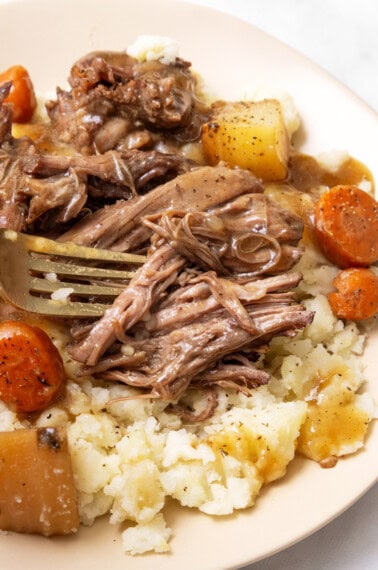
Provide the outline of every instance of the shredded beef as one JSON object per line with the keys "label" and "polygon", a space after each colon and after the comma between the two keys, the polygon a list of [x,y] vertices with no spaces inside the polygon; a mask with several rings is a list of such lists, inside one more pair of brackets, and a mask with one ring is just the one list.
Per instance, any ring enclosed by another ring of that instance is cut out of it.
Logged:
{"label": "shredded beef", "polygon": [[160,184],[166,178],[170,178],[187,171],[196,166],[192,162],[178,155],[165,154],[154,151],[129,150],[120,152],[110,151],[100,155],[89,156],[75,155],[71,156],[57,155],[40,155],[38,160],[25,168],[28,173],[38,176],[49,176],[59,173],[67,172],[70,168],[74,168],[77,172],[84,176],[91,177],[91,180],[98,179],[97,189],[100,193],[102,183],[108,183],[119,189],[118,191],[121,197],[127,197],[129,193],[134,195],[152,186],[155,179]]}
{"label": "shredded beef", "polygon": [[[65,153],[42,152],[27,136],[16,140],[12,135],[12,108],[4,102],[11,87],[10,82],[0,86],[0,226],[20,231],[38,230],[43,234],[53,227],[58,240],[121,251],[146,251],[147,259],[128,282],[122,281],[120,293],[101,318],[72,324],[71,356],[82,364],[80,374],[90,374],[107,381],[117,381],[140,389],[141,397],[160,398],[171,403],[169,408],[188,422],[203,421],[215,412],[219,387],[247,393],[270,380],[258,357],[267,350],[269,341],[276,335],[292,336],[312,321],[314,315],[297,302],[293,291],[302,276],[291,270],[302,254],[300,243],[303,227],[301,219],[266,196],[263,185],[251,172],[221,164],[214,167],[197,165],[184,157],[179,144],[199,138],[201,125],[207,117],[207,108],[197,100],[195,79],[190,70],[190,64],[180,59],[169,65],[158,62],[140,63],[123,53],[97,52],[80,59],[71,69],[69,90],[57,89],[57,99],[47,104],[52,130],[61,141],[70,145]],[[205,406],[199,410],[188,409],[181,399],[188,389],[204,390]]]}
{"label": "shredded beef", "polygon": [[[201,276],[192,280],[191,284],[177,289],[160,302],[158,307],[150,313],[148,321],[144,322],[144,327],[151,333],[161,333],[178,328],[191,322],[196,318],[200,318],[223,306],[231,312],[232,308],[231,304],[225,299],[213,294],[215,287],[211,289],[207,280]],[[300,279],[300,275],[294,272],[289,274],[283,274],[273,277],[250,281],[241,285],[236,281],[223,281],[227,283],[227,289],[232,292],[232,298],[236,298],[240,303],[245,305],[267,303],[274,293],[274,298],[277,299],[279,294],[288,295],[282,291],[295,287]],[[242,312],[239,324],[243,323],[244,312]],[[247,324],[244,328],[248,330],[250,322],[248,317]],[[213,275],[212,281],[221,282],[219,278],[215,280]],[[241,310],[237,303],[237,309]]]}
{"label": "shredded beef", "polygon": [[[250,349],[254,343],[258,345],[266,342],[277,334],[292,336],[312,320],[312,314],[305,311],[303,307],[286,302],[268,306],[262,314],[254,317],[257,333],[253,335],[239,327],[234,319],[222,311],[205,320],[197,320],[187,326],[176,329],[164,335],[130,343],[129,346],[139,349],[142,345],[146,356],[145,362],[136,370],[118,369],[114,368],[102,373],[101,377],[108,380],[114,380],[149,390],[152,394],[169,401],[178,399],[186,390],[194,378],[211,369],[224,357],[244,349]],[[244,386],[246,375],[241,374],[239,378]],[[204,383],[208,385],[209,379]]]}
{"label": "shredded beef", "polygon": [[220,206],[204,212],[164,211],[155,216],[150,216],[142,222],[170,243],[173,248],[186,257],[206,270],[210,268],[220,274],[246,273],[255,275],[280,272],[290,269],[299,259],[302,251],[297,245],[303,230],[303,223],[298,217],[284,210],[262,193],[244,194]]}
{"label": "shredded beef", "polygon": [[150,237],[152,232],[147,228],[140,230],[140,225],[143,218],[154,213],[172,209],[178,209],[186,211],[204,211],[248,192],[263,192],[263,187],[253,174],[243,170],[228,168],[221,165],[215,167],[202,167],[194,169],[177,177],[163,185],[159,186],[145,195],[136,197],[128,201],[119,201],[113,205],[105,207],[86,217],[60,237],[61,241],[72,241],[78,244],[82,245],[126,251],[137,249],[143,242]]}
{"label": "shredded beef", "polygon": [[77,154],[72,156],[41,153],[31,139],[25,137],[16,140],[12,135],[12,108],[3,102],[9,91],[11,84],[7,83],[0,88],[0,227],[21,231],[26,231],[32,223],[36,228],[43,217],[43,227],[52,227],[57,223],[65,224],[81,216],[84,205],[94,210],[105,202],[112,203],[120,198],[128,199],[141,193],[150,191],[153,187],[193,168],[194,164],[178,154],[165,154],[153,150],[147,151],[131,150],[119,151],[110,151],[102,155],[84,156]]}
{"label": "shredded beef", "polygon": [[[83,57],[72,67],[69,82],[72,87],[71,91],[57,90],[57,99],[47,104],[48,113],[61,140],[74,144],[79,151],[85,154],[113,149],[123,145],[127,136],[131,133],[140,131],[140,123],[149,129],[175,137],[182,142],[197,139],[200,134],[200,127],[207,115],[205,107],[198,102],[195,91],[196,81],[190,70],[190,64],[180,59],[171,64],[164,64],[158,61],[140,63],[125,53],[95,52]],[[148,136],[147,145],[153,140]]]}
{"label": "shredded beef", "polygon": [[90,365],[96,364],[99,358],[115,340],[124,338],[124,333],[142,318],[150,308],[155,299],[173,283],[180,268],[186,262],[169,245],[165,245],[154,252],[137,272],[123,292],[117,297],[112,306],[94,326],[86,338],[77,345],[71,348],[70,353],[77,360]]}
{"label": "shredded beef", "polygon": [[[246,393],[254,387],[268,381],[267,374],[256,367],[247,355],[260,351],[275,334],[293,335],[312,320],[313,315],[294,301],[292,290],[302,278],[299,273],[282,273],[282,268],[290,269],[302,254],[298,245],[303,227],[299,218],[282,208],[263,194],[261,185],[250,173],[220,166],[198,168],[184,174],[143,196],[105,208],[83,220],[61,238],[119,249],[132,249],[141,245],[136,236],[141,227],[148,228],[150,249],[147,261],[136,273],[124,290],[99,320],[82,328],[69,350],[74,359],[84,364],[83,373],[91,373],[104,379],[117,381],[142,388],[151,396],[176,402],[190,386],[213,390],[215,386],[231,387]],[[124,343],[131,352],[138,355],[137,363],[126,361],[120,347]],[[205,415],[213,409],[214,402],[211,397]],[[192,417],[186,410],[180,410],[185,417]],[[146,234],[142,232],[138,238],[146,240]],[[193,272],[188,271],[188,263],[192,264]],[[233,359],[240,352],[246,353]]]}

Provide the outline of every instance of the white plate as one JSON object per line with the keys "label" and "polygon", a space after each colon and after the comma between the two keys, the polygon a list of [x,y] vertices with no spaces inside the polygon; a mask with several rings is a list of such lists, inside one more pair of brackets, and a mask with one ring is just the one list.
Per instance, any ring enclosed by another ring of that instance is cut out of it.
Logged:
{"label": "white plate", "polygon": [[[141,33],[166,35],[179,40],[183,57],[190,60],[212,89],[224,98],[233,97],[244,87],[265,84],[277,85],[293,94],[298,109],[304,121],[304,128],[300,138],[303,150],[314,153],[335,148],[346,149],[369,166],[378,181],[376,153],[377,118],[375,113],[344,87],[302,56],[248,24],[205,8],[168,0],[128,2],[124,0],[66,0],[59,2],[51,0],[23,0],[0,6],[0,35],[3,48],[0,52],[0,69],[20,62],[29,69],[39,92],[51,91],[57,83],[62,85],[73,61],[88,51],[96,49],[122,50]],[[126,557],[122,552],[119,533],[103,520],[90,529],[82,528],[77,537],[46,539],[41,537],[17,535],[0,536],[1,570],[37,570],[51,563],[55,570],[65,570],[73,565],[76,570],[99,570],[124,567],[130,570],[146,570],[154,566],[162,570],[212,570],[224,570],[242,566],[281,550],[322,527],[352,504],[373,485],[377,477],[378,440],[375,424],[370,430],[365,448],[355,455],[340,462],[334,469],[324,470],[308,460],[296,459],[289,467],[286,477],[264,489],[254,508],[231,517],[216,519],[171,505],[166,512],[168,523],[174,530],[171,555],[150,555],[137,558]],[[378,402],[378,385],[373,353],[378,344],[377,331],[371,336],[365,358],[371,391]]]}

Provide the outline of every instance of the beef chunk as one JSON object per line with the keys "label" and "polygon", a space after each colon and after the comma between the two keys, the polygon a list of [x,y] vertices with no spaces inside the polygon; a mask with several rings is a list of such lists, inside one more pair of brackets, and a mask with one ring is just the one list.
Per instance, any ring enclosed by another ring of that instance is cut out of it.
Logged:
{"label": "beef chunk", "polygon": [[[72,67],[69,82],[71,86],[71,91],[57,90],[57,99],[47,103],[47,109],[53,125],[61,140],[71,143],[81,152],[87,154],[109,150],[123,144],[126,136],[135,131],[139,132],[142,125],[153,132],[164,133],[168,136],[177,137],[181,142],[197,139],[200,134],[200,126],[207,118],[207,110],[197,99],[195,92],[196,81],[190,70],[190,64],[180,59],[171,64],[164,64],[158,61],[140,63],[124,53],[96,52],[83,57]],[[151,138],[147,138],[147,143],[151,143]]]}

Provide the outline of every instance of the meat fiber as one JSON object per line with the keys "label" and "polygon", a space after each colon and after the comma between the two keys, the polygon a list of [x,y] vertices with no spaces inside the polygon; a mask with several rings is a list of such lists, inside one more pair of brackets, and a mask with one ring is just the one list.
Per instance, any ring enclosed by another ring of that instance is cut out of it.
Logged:
{"label": "meat fiber", "polygon": [[[201,386],[201,375],[205,387],[216,381],[226,381],[226,370],[232,370],[218,365],[226,356],[245,350],[249,352],[267,342],[275,335],[283,335],[292,336],[312,321],[313,315],[299,305],[292,303],[292,298],[275,302],[268,302],[253,315],[256,331],[253,335],[241,328],[238,324],[225,310],[215,311],[204,319],[196,319],[191,323],[160,336],[151,337],[142,341],[128,340],[129,350],[144,350],[145,360],[138,369],[112,368],[99,374],[105,380],[114,380],[145,389],[152,395],[169,401],[175,401],[186,391],[191,382],[196,386]],[[259,380],[259,373],[247,374],[243,368],[238,372],[233,367],[232,376],[234,388],[238,381],[243,387],[251,388],[258,383],[264,383],[267,376],[262,375],[263,381]],[[251,305],[247,311],[252,314],[255,307]],[[231,381],[230,373],[227,380]],[[90,368],[85,372],[91,372]]]}
{"label": "meat fiber", "polygon": [[111,206],[107,206],[86,217],[60,237],[61,241],[72,241],[78,244],[122,251],[129,251],[137,248],[150,237],[152,232],[147,228],[140,229],[141,221],[145,216],[168,210],[205,211],[243,194],[253,192],[263,193],[263,186],[252,173],[238,169],[232,169],[220,165],[216,167],[199,167],[181,175],[163,185],[159,186],[144,196],[136,197],[128,201],[120,201]]}
{"label": "meat fiber", "polygon": [[181,257],[167,244],[154,252],[137,272],[123,292],[118,296],[111,307],[107,309],[104,315],[94,326],[86,338],[77,345],[70,349],[71,355],[77,360],[90,365],[96,364],[99,358],[115,340],[124,338],[124,333],[145,316],[153,303],[177,278],[178,271],[186,261]]}
{"label": "meat fiber", "polygon": [[[244,312],[240,313],[240,305],[227,302],[227,298],[217,295],[216,286],[223,281],[226,285],[232,299],[237,299],[240,303],[245,305],[265,303],[272,298],[270,294],[275,293],[275,300],[279,294],[296,286],[300,280],[301,276],[294,272],[289,274],[283,274],[273,277],[250,281],[241,285],[234,281],[222,280],[211,275],[212,279],[204,279],[202,275],[193,279],[191,284],[178,288],[160,302],[158,308],[150,313],[149,318],[144,324],[145,329],[152,333],[162,334],[193,322],[196,318],[200,318],[223,306],[237,319],[240,325],[246,322],[243,328],[250,331],[250,320],[246,321],[243,318]],[[239,308],[239,318],[237,312],[232,311],[233,306]]]}
{"label": "meat fiber", "polygon": [[0,89],[0,227],[21,231],[26,231],[32,223],[35,229],[42,218],[45,227],[53,227],[57,223],[65,224],[81,215],[84,206],[95,209],[98,203],[111,203],[120,198],[128,199],[140,192],[147,192],[155,186],[193,168],[194,164],[178,154],[164,154],[153,150],[147,151],[131,150],[119,151],[110,151],[102,155],[90,156],[75,155],[71,156],[41,153],[31,139],[25,137],[16,140],[12,135],[12,108],[3,102],[11,87],[11,83],[6,83]]}
{"label": "meat fiber", "polygon": [[89,178],[89,184],[96,184],[97,194],[105,198],[109,198],[109,187],[113,187],[112,198],[129,198],[136,195],[140,192],[144,192],[163,182],[189,170],[194,167],[194,163],[177,154],[168,154],[152,151],[129,150],[120,152],[110,151],[101,155],[87,156],[76,154],[72,156],[42,154],[30,164],[25,164],[25,171],[29,174],[40,177],[48,177],[74,169],[83,177]]}
{"label": "meat fiber", "polygon": [[297,216],[282,208],[263,194],[252,193],[239,196],[233,200],[204,212],[172,211],[163,211],[158,215],[145,218],[144,223],[169,243],[180,253],[206,270],[211,268],[219,274],[247,273],[252,276],[289,270],[299,259],[302,251],[297,245],[303,230],[303,223]]}
{"label": "meat fiber", "polygon": [[[203,421],[214,413],[220,388],[237,390],[247,395],[255,388],[269,381],[269,375],[261,367],[259,356],[267,350],[269,342],[276,335],[293,336],[312,321],[314,315],[296,301],[294,290],[301,278],[300,274],[291,270],[302,254],[300,243],[303,227],[302,220],[265,195],[263,185],[251,172],[221,164],[214,167],[197,165],[186,159],[180,146],[182,142],[199,139],[201,125],[207,117],[207,109],[197,98],[195,80],[188,63],[178,59],[168,66],[160,62],[140,63],[123,53],[97,52],[84,57],[71,67],[70,90],[57,89],[57,99],[47,104],[51,121],[52,143],[58,139],[70,145],[64,154],[43,152],[28,137],[12,138],[12,110],[4,101],[12,84],[0,85],[0,226],[23,231],[52,231],[57,239],[94,247],[124,251],[146,251],[147,259],[127,284],[125,279],[118,296],[101,318],[72,324],[71,356],[81,364],[81,373],[139,388],[141,397],[158,398],[170,403],[170,409],[189,422]],[[186,408],[180,400],[187,390],[195,388],[205,391],[206,406],[198,414]]]}
{"label": "meat fiber", "polygon": [[171,64],[164,64],[158,61],[140,63],[123,52],[94,52],[83,57],[72,67],[69,82],[71,86],[71,91],[57,90],[57,100],[48,102],[47,107],[54,128],[61,140],[71,143],[83,154],[90,154],[121,147],[126,144],[127,135],[141,131],[140,125],[153,131],[146,139],[146,144],[152,144],[156,131],[178,138],[181,142],[197,139],[200,134],[200,126],[205,120],[205,106],[199,103],[195,92],[196,82],[190,70],[190,64],[180,59]]}

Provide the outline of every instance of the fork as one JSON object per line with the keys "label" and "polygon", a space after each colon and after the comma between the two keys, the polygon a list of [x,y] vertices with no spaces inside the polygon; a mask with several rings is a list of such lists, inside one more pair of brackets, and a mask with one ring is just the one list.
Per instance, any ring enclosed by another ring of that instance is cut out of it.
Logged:
{"label": "fork", "polygon": [[[145,256],[86,247],[66,242],[59,242],[41,237],[29,235],[6,229],[0,229],[0,271],[1,295],[5,301],[27,311],[46,315],[66,317],[100,317],[109,305],[109,300],[119,295],[125,285],[125,281],[131,278],[135,273],[131,266],[144,264]],[[114,263],[125,265],[122,269],[85,265],[85,262]],[[103,281],[104,279],[111,280],[110,284]],[[81,300],[71,300],[71,297],[78,298]],[[100,279],[100,284],[92,282]]]}

